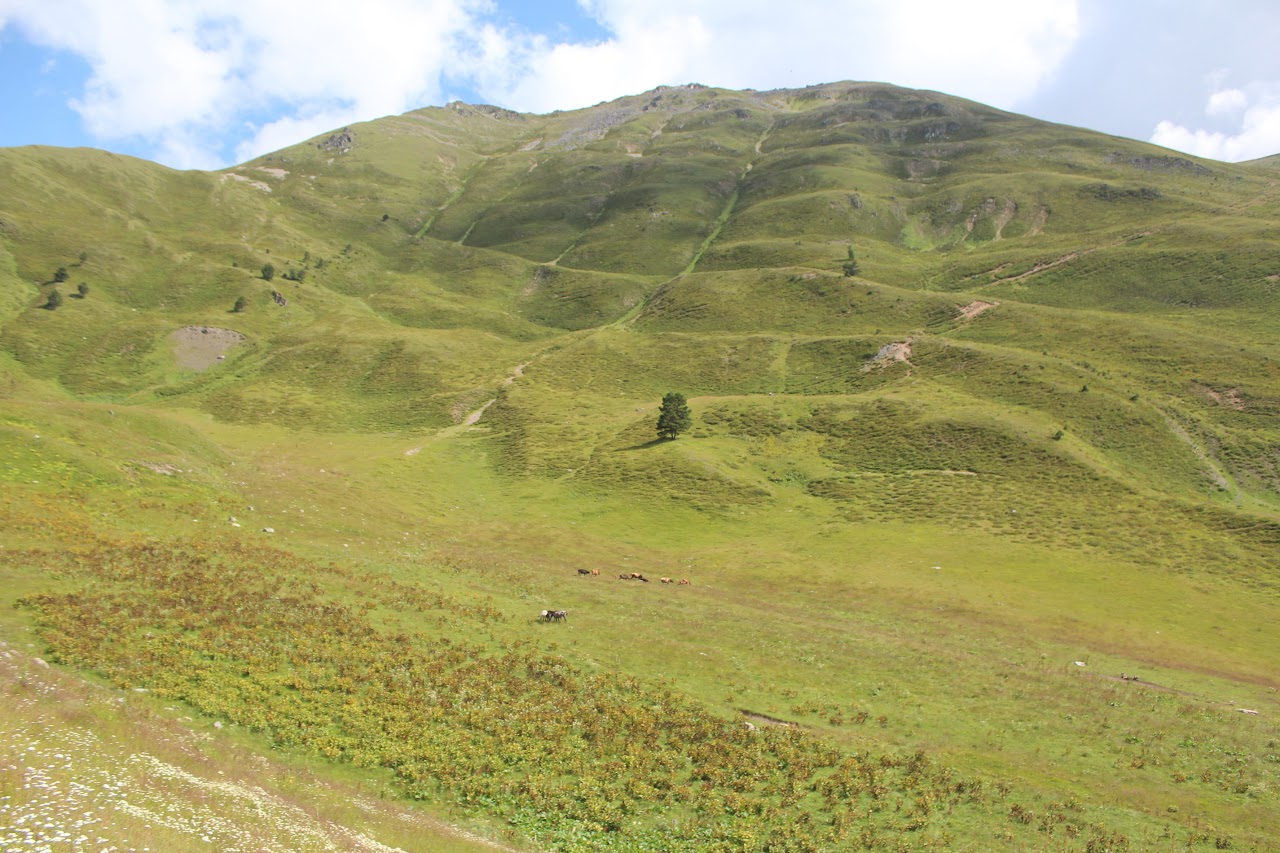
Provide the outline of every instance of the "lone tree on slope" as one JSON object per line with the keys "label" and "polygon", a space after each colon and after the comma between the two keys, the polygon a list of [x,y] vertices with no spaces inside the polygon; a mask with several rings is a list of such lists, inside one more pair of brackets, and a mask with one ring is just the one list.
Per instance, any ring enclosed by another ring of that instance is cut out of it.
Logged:
{"label": "lone tree on slope", "polygon": [[665,394],[661,404],[657,424],[657,432],[660,438],[671,440],[676,438],[679,434],[687,430],[692,424],[692,416],[685,397],[676,391]]}

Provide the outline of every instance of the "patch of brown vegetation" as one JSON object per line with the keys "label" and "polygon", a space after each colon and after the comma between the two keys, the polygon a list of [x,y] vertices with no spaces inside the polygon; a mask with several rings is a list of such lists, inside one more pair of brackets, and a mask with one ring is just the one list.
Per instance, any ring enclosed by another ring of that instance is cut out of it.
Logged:
{"label": "patch of brown vegetation", "polygon": [[130,844],[150,844],[151,849],[318,849],[396,853],[394,842],[412,838],[461,840],[481,848],[513,852],[510,848],[375,796],[373,788],[324,779],[310,771],[249,751],[216,733],[224,725],[193,720],[181,706],[162,706],[145,696],[146,691],[119,691],[86,682],[0,641],[0,739],[0,754],[23,759],[0,770],[10,796],[0,797],[0,838],[15,840],[5,829],[26,825],[25,842],[33,849],[73,849],[66,839],[91,831],[98,842],[92,849],[123,849]]}
{"label": "patch of brown vegetation", "polygon": [[1197,390],[1216,405],[1238,411],[1245,411],[1246,405],[1241,390],[1237,388],[1230,388],[1220,391],[1209,386],[1196,384]]}

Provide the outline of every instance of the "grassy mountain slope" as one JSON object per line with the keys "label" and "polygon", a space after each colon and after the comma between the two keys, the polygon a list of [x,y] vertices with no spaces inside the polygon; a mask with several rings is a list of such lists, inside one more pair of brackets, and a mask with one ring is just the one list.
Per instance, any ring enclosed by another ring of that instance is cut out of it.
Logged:
{"label": "grassy mountain slope", "polygon": [[[842,83],[769,93],[671,87],[578,111],[535,116],[458,103],[349,127],[219,173],[182,173],[97,151],[0,150],[0,513],[7,533],[0,568],[6,599],[0,637],[120,688],[138,687],[257,748],[356,766],[373,783],[481,823],[506,844],[563,849],[1033,849],[1264,848],[1280,829],[1265,803],[1280,780],[1273,755],[1280,488],[1276,291],[1280,275],[1280,188],[1267,161],[1232,166],[885,84]],[[670,389],[689,396],[696,427],[676,442],[655,441],[656,402]],[[545,608],[569,610],[564,623],[538,624]]]}

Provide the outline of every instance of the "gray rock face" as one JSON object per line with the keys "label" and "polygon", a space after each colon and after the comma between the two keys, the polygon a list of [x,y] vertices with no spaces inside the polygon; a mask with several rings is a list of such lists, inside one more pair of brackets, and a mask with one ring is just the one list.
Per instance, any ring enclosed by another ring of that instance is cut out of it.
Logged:
{"label": "gray rock face", "polygon": [[354,138],[348,127],[331,135],[323,141],[317,144],[318,149],[326,151],[343,151],[348,150],[354,145]]}

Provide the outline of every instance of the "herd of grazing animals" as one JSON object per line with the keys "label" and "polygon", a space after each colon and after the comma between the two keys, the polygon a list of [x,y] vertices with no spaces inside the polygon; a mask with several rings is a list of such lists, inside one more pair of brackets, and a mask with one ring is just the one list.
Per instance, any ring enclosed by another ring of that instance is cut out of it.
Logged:
{"label": "herd of grazing animals", "polygon": [[[540,620],[547,622],[556,621],[567,621],[567,610],[542,610],[539,615]],[[649,583],[649,579],[639,572],[619,573],[619,580],[637,580],[642,582]],[[682,579],[678,581],[669,577],[662,577],[659,582],[666,584],[691,585],[689,579]],[[600,569],[590,569],[580,568],[576,570],[578,575],[590,577],[600,575]]]}

